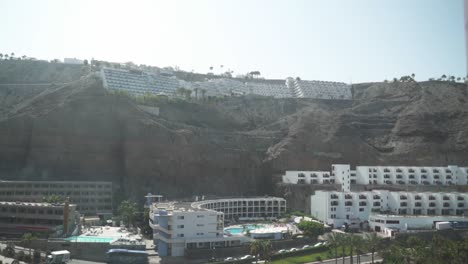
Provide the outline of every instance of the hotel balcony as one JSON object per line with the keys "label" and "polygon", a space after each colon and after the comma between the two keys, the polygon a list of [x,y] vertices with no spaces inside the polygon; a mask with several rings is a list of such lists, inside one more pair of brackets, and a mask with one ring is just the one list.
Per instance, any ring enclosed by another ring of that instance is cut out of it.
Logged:
{"label": "hotel balcony", "polygon": [[339,202],[337,201],[332,201],[331,204],[331,206],[338,206],[339,204]]}
{"label": "hotel balcony", "polygon": [[345,206],[351,206],[354,204],[350,201],[346,201],[345,204]]}
{"label": "hotel balcony", "polygon": [[334,194],[331,194],[330,198],[333,199],[338,199],[338,195]]}

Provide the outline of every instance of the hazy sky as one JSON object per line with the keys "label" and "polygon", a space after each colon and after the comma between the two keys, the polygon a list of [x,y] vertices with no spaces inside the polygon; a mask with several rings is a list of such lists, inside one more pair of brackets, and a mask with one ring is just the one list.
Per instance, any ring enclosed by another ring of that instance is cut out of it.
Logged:
{"label": "hazy sky", "polygon": [[300,77],[304,79],[352,82],[378,81],[415,73],[418,80],[449,74],[462,77],[466,74],[463,11],[463,0],[314,0],[304,1],[243,0],[139,1],[74,1],[0,0],[0,53],[12,53],[46,59],[70,57],[98,59],[121,62],[132,61],[136,63],[160,66],[178,66],[184,70],[206,73],[212,65],[219,72],[220,64],[238,74],[258,69],[266,78]]}

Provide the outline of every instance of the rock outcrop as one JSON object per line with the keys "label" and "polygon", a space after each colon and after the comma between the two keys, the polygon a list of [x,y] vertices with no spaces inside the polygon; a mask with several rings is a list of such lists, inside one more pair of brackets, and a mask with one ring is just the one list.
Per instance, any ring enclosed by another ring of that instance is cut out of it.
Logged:
{"label": "rock outcrop", "polygon": [[187,197],[195,194],[232,195],[254,195],[273,194],[276,190],[275,185],[284,170],[301,169],[329,170],[331,163],[407,165],[440,165],[455,164],[468,166],[468,93],[466,85],[444,82],[400,83],[372,83],[353,85],[354,101],[300,99],[277,99],[257,97],[226,98],[215,101],[202,100],[189,102],[178,100],[163,100],[158,104],[159,116],[125,96],[109,93],[95,77],[87,77],[75,82],[63,85],[55,85],[22,93],[22,88],[0,87],[0,175],[5,179],[111,180],[119,187],[119,193],[139,199],[147,192],[159,193],[169,197]]}

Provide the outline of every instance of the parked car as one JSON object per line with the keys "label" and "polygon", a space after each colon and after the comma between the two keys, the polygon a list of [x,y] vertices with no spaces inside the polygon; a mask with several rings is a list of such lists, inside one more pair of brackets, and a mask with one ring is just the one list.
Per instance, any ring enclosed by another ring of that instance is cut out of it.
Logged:
{"label": "parked car", "polygon": [[296,248],[292,248],[288,251],[293,252],[299,250]]}
{"label": "parked car", "polygon": [[319,242],[315,244],[314,247],[317,247],[322,245],[322,242]]}
{"label": "parked car", "polygon": [[254,257],[250,255],[246,255],[242,257],[239,259],[242,260],[253,258]]}
{"label": "parked car", "polygon": [[289,252],[289,251],[285,249],[282,249],[277,252],[279,253],[285,253]]}
{"label": "parked car", "polygon": [[225,261],[231,261],[236,260],[236,259],[232,257],[228,257],[223,260]]}
{"label": "parked car", "polygon": [[304,249],[309,248],[311,246],[309,245],[305,245],[301,248]]}

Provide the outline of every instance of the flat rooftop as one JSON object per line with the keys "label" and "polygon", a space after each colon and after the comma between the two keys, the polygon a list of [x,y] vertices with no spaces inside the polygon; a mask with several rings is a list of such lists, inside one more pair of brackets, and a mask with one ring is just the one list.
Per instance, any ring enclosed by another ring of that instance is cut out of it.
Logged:
{"label": "flat rooftop", "polygon": [[[62,203],[53,204],[49,203],[42,203],[24,202],[12,202],[0,201],[0,205],[17,206],[21,206],[40,207],[62,207],[66,204]],[[77,206],[74,204],[69,204],[69,206]]]}

